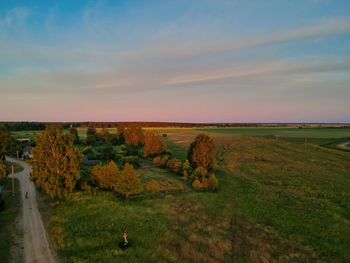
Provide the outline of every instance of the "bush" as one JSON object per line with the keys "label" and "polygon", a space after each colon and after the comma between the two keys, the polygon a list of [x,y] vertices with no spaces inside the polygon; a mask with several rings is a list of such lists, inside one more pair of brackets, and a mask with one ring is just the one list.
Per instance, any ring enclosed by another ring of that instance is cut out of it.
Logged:
{"label": "bush", "polygon": [[154,164],[159,166],[161,162],[161,158],[162,157],[158,156],[154,158],[153,161]]}
{"label": "bush", "polygon": [[161,157],[160,166],[164,168],[166,167],[167,163],[170,158],[170,156],[169,155],[165,155]]}
{"label": "bush", "polygon": [[174,157],[172,158],[171,159],[167,161],[166,166],[169,170],[173,172],[178,173],[180,172],[182,166],[182,162]]}
{"label": "bush", "polygon": [[200,181],[199,181],[197,177],[192,184],[192,188],[193,187],[195,191],[200,191],[202,189],[202,185]]}
{"label": "bush", "polygon": [[158,182],[153,180],[149,182],[146,187],[147,192],[156,193],[160,191],[160,186]]}
{"label": "bush", "polygon": [[203,177],[205,178],[202,178],[201,182],[202,186],[202,190],[205,191],[207,190],[209,186],[209,182],[207,178]]}
{"label": "bush", "polygon": [[214,191],[217,189],[218,185],[218,180],[216,176],[214,175],[216,174],[210,174],[208,182],[209,184],[208,183],[209,190]]}
{"label": "bush", "polygon": [[109,163],[103,166],[99,165],[94,166],[91,171],[91,177],[94,182],[98,185],[98,187],[102,189],[115,190],[115,189],[117,182],[117,178],[119,175],[119,170],[117,165],[112,161],[109,162]]}
{"label": "bush", "polygon": [[140,158],[137,156],[126,156],[121,159],[122,166],[123,165],[124,165],[128,163],[132,165],[134,167],[139,167],[140,165]]}
{"label": "bush", "polygon": [[193,172],[193,175],[196,177],[202,178],[206,177],[208,173],[206,169],[200,166],[201,167],[197,167]]}
{"label": "bush", "polygon": [[117,183],[115,188],[118,193],[122,195],[125,199],[127,199],[133,195],[142,192],[143,189],[140,178],[138,173],[131,164],[127,163],[124,168],[123,170],[118,177]]}

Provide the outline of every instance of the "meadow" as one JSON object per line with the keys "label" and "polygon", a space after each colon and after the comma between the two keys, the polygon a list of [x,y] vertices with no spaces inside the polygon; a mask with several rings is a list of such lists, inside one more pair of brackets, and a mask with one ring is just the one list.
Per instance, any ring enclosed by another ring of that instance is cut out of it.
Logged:
{"label": "meadow", "polygon": [[[188,145],[199,132],[207,132],[214,138],[218,148],[217,158],[218,166],[219,190],[214,193],[195,192],[189,189],[175,193],[164,193],[152,195],[142,195],[126,201],[121,199],[114,193],[102,191],[92,194],[77,192],[63,202],[50,204],[49,232],[55,242],[58,253],[63,262],[257,262],[347,262],[350,256],[350,153],[321,146],[310,142],[306,144],[275,138],[271,132],[259,130],[259,134],[250,134],[244,137],[235,129],[221,131],[217,129],[159,129],[158,132],[167,134],[165,140],[168,146],[178,158],[185,159]],[[293,129],[279,132],[289,135],[298,133],[299,138],[309,137],[332,140],[350,136],[348,130],[320,129]],[[182,178],[177,175],[159,168],[145,165],[139,170],[143,184],[153,179],[174,182],[182,182]],[[132,247],[122,252],[117,246],[124,228],[128,230]]]}

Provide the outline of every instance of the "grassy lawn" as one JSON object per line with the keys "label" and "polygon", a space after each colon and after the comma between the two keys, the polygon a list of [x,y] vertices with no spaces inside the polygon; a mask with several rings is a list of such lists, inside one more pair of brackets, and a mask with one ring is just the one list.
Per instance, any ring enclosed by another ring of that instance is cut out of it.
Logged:
{"label": "grassy lawn", "polygon": [[[218,146],[218,165],[219,189],[217,193],[196,193],[192,191],[148,197],[144,196],[125,202],[112,193],[101,192],[95,196],[79,193],[74,194],[66,201],[55,207],[50,222],[50,233],[59,247],[58,252],[64,262],[254,262],[269,262],[275,260],[281,262],[346,262],[350,257],[350,166],[350,153],[326,148],[311,144],[305,146],[298,141],[278,140],[269,137],[227,136],[210,132]],[[187,146],[198,132],[193,130],[178,131],[169,133],[166,140],[168,145],[178,158],[183,159],[186,155]],[[151,180],[167,182],[182,182],[181,178],[162,169],[147,165],[139,171],[144,184]],[[118,245],[123,229],[129,230],[132,247],[125,251],[119,250]]]}
{"label": "grassy lawn", "polygon": [[15,181],[15,198],[13,198],[12,193],[12,184],[11,179],[7,179],[2,197],[5,201],[5,211],[0,212],[0,256],[1,262],[5,263],[10,262],[10,250],[14,243],[14,232],[16,227],[15,223],[15,219],[20,211],[20,199],[19,184],[16,178]]}

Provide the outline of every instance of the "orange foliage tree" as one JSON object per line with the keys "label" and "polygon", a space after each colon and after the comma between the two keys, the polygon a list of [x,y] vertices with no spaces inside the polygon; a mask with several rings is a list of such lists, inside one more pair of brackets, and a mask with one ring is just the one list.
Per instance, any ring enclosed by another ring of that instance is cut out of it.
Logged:
{"label": "orange foliage tree", "polygon": [[156,155],[166,150],[166,146],[163,141],[162,137],[158,134],[150,133],[146,133],[145,136],[144,155],[146,157],[151,157]]}
{"label": "orange foliage tree", "polygon": [[141,127],[134,126],[130,126],[124,130],[124,135],[125,143],[129,145],[137,147],[138,146],[140,146],[144,144],[145,137]]}
{"label": "orange foliage tree", "polygon": [[205,134],[201,134],[196,137],[194,142],[191,143],[188,154],[188,158],[191,163],[195,168],[200,167],[202,167],[208,171],[214,169],[215,165],[216,147],[214,142],[212,138]]}
{"label": "orange foliage tree", "polygon": [[118,168],[114,161],[110,161],[109,163],[103,166],[101,165],[97,165],[92,168],[91,172],[91,176],[93,180],[97,183],[100,188],[104,189],[115,190],[116,188],[118,178],[119,174],[120,173]]}

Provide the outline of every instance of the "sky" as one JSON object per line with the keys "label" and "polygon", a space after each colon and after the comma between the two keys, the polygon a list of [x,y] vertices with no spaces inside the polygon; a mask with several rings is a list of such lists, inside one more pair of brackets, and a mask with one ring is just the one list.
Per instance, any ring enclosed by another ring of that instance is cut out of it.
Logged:
{"label": "sky", "polygon": [[169,0],[53,1],[13,1],[0,0],[0,121],[139,121],[216,122],[350,122],[350,0],[343,0]]}

